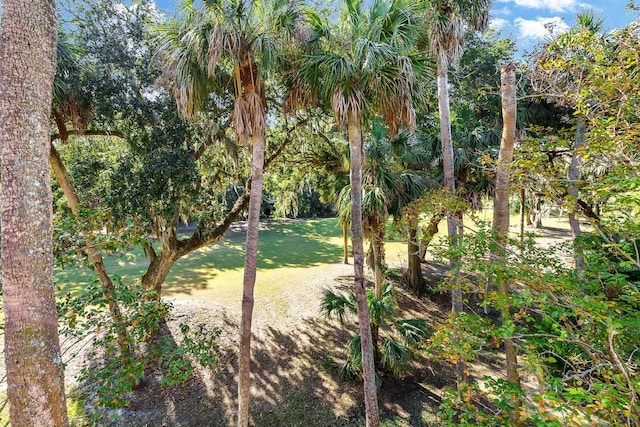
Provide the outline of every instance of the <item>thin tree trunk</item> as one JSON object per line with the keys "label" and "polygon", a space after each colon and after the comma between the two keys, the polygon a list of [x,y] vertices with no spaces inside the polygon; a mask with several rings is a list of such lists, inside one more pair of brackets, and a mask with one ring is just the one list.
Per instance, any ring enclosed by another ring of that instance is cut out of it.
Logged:
{"label": "thin tree trunk", "polygon": [[578,186],[577,184],[580,179],[580,170],[582,162],[580,157],[577,152],[584,144],[586,129],[585,120],[583,116],[578,116],[576,127],[576,137],[573,149],[570,166],[568,172],[569,183],[568,192],[571,202],[571,206],[568,211],[568,218],[572,235],[574,242],[574,259],[576,270],[580,271],[584,270],[584,256],[582,250],[576,246],[575,241],[581,234],[580,222],[577,216],[578,206],[577,202],[578,196]]}
{"label": "thin tree trunk", "polygon": [[[496,263],[505,262],[505,248],[507,244],[509,229],[509,195],[510,169],[513,158],[516,130],[516,71],[514,63],[508,63],[502,67],[501,74],[503,129],[496,174],[495,195],[493,217],[493,229],[499,241],[498,249],[490,255]],[[511,338],[504,338],[507,373],[507,380],[520,387],[520,380],[517,365],[517,349]],[[507,322],[511,320],[510,306],[507,301],[510,294],[508,280],[502,279],[499,284],[499,290],[503,297],[501,311],[502,321]],[[511,415],[515,422],[519,421],[519,399],[516,403],[516,408]]]}
{"label": "thin tree trunk", "polygon": [[534,223],[534,227],[537,228],[541,228],[543,227],[542,220],[542,195],[540,194],[536,194],[535,205]]}
{"label": "thin tree trunk", "polygon": [[348,264],[348,255],[349,257],[348,248],[348,226],[346,222],[341,224],[343,233],[343,262],[344,264]]}
{"label": "thin tree trunk", "polygon": [[521,255],[523,254],[524,248],[525,223],[526,210],[525,205],[526,201],[525,196],[525,189],[521,187],[520,194],[520,235]]}
{"label": "thin tree trunk", "polygon": [[412,216],[409,220],[409,226],[407,250],[408,252],[408,267],[404,278],[409,288],[417,295],[423,295],[425,292],[425,282],[422,273],[422,269],[420,255],[420,247],[417,238],[417,222],[418,222],[416,217]]}
{"label": "thin tree trunk", "polygon": [[5,358],[10,422],[14,427],[49,426],[68,426],[63,371],[59,343],[53,275],[52,224],[52,198],[48,160],[50,148],[50,132],[49,127],[52,87],[56,65],[56,16],[54,0],[5,0],[2,4],[2,27],[0,35],[0,142],[2,146],[1,255],[4,315],[5,319]]}
{"label": "thin tree trunk", "polygon": [[[455,197],[454,155],[451,134],[450,111],[449,101],[447,68],[439,63],[437,80],[438,88],[438,97],[440,117],[440,130],[442,150],[443,166],[443,183],[445,188],[449,191],[450,197]],[[446,213],[448,235],[451,245],[457,245],[457,222],[455,217],[456,213],[448,209]],[[462,297],[462,292],[455,279],[452,291],[451,289],[452,303],[452,313],[463,312]],[[450,261],[452,268],[458,263],[453,257]]]}
{"label": "thin tree trunk", "polygon": [[375,232],[372,237],[372,244],[374,259],[375,286],[375,293],[377,300],[381,299],[382,295],[382,284],[383,280],[382,273],[382,258],[381,253],[382,237]]}
{"label": "thin tree trunk", "polygon": [[380,423],[375,378],[375,365],[369,314],[367,304],[364,274],[364,238],[362,220],[361,192],[362,180],[362,169],[364,164],[363,145],[360,121],[360,117],[350,111],[348,119],[348,127],[350,151],[351,211],[351,219],[352,245],[354,261],[354,283],[357,306],[358,320],[361,343],[366,421],[366,427],[379,427]]}
{"label": "thin tree trunk", "polygon": [[250,375],[252,314],[254,303],[254,291],[257,269],[257,257],[260,211],[262,198],[265,136],[263,132],[258,134],[254,133],[253,142],[252,167],[252,176],[247,226],[245,264],[244,271],[240,346],[239,363],[238,404],[238,427],[248,427],[249,419],[250,385],[251,387]]}
{"label": "thin tree trunk", "polygon": [[[116,327],[119,347],[125,359],[130,355],[130,350],[126,335],[126,326],[123,320],[120,308],[114,296],[114,286],[110,277],[107,272],[101,253],[97,250],[93,244],[91,235],[82,230],[82,234],[85,240],[85,248],[91,259],[95,270],[102,285],[103,294],[108,303],[108,308],[113,321]],[[80,200],[72,184],[66,169],[54,145],[51,144],[49,159],[50,165],[59,184],[63,191],[73,215],[78,220]]]}

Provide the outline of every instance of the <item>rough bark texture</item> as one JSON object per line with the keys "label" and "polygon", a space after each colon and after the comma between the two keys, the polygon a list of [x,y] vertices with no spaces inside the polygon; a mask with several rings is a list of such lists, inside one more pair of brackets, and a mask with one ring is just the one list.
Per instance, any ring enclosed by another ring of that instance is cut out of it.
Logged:
{"label": "rough bark texture", "polygon": [[364,273],[364,237],[362,221],[361,191],[362,179],[362,170],[364,162],[362,134],[360,124],[360,119],[354,112],[349,112],[348,127],[350,149],[351,215],[352,246],[354,259],[354,283],[357,306],[359,330],[361,338],[361,342],[366,418],[366,427],[376,427],[380,425],[376,386],[375,381],[375,366],[369,315],[367,306]]}
{"label": "rough bark texture", "polygon": [[[450,110],[449,102],[447,68],[439,63],[437,80],[438,90],[438,98],[440,117],[440,133],[442,149],[443,169],[443,185],[449,192],[452,198],[455,193],[454,157],[452,140],[451,135]],[[448,234],[451,244],[457,244],[457,228],[456,213],[449,210],[445,213],[447,221],[447,226]],[[462,312],[463,308],[462,301],[462,294],[461,290],[455,285],[451,292],[452,298],[452,312]],[[454,266],[457,260],[451,259],[450,262]]]}
{"label": "rough bark texture", "polygon": [[417,295],[423,295],[425,292],[425,281],[422,272],[420,253],[420,246],[417,240],[417,218],[409,218],[409,228],[407,249],[408,251],[408,268],[404,275],[404,279],[410,289]]}
{"label": "rough bark texture", "polygon": [[[102,256],[92,243],[92,237],[87,233],[82,233],[85,240],[85,249],[91,259],[102,286],[103,294],[105,298],[108,302],[108,306],[112,319],[118,330],[118,343],[121,351],[124,356],[128,356],[130,352],[129,346],[126,337],[126,327],[122,318],[121,311],[114,297],[114,285],[106,269]],[[53,143],[51,146],[49,159],[51,168],[66,198],[73,215],[77,217],[80,201],[76,191],[72,184],[66,169]],[[64,123],[57,124],[64,129]]]}
{"label": "rough bark texture", "polygon": [[439,225],[445,215],[444,212],[437,212],[431,219],[427,227],[422,229],[423,233],[422,237],[420,241],[419,256],[422,261],[426,261],[426,254],[428,246],[433,239],[434,236],[438,233],[439,229]]}
{"label": "rough bark texture", "polygon": [[[580,179],[580,171],[582,160],[577,151],[583,146],[585,137],[586,129],[585,121],[583,117],[578,117],[576,128],[576,138],[574,143],[570,166],[569,165],[568,176],[569,181],[568,192],[572,203],[568,213],[568,218],[573,239],[578,238],[581,234],[581,230],[579,220],[577,216],[577,211],[579,210],[578,201],[578,183]],[[574,245],[574,260],[576,269],[581,272],[584,268],[584,256],[581,250]]]}
{"label": "rough bark texture", "polygon": [[0,36],[0,142],[2,146],[2,276],[5,323],[5,353],[10,421],[13,426],[68,426],[57,322],[53,278],[52,227],[52,201],[49,166],[49,123],[52,87],[56,57],[56,17],[54,0],[5,0],[2,5],[2,28]]}
{"label": "rough bark texture", "polygon": [[260,212],[262,200],[265,137],[264,131],[260,132],[253,133],[252,173],[247,227],[245,261],[243,283],[242,316],[241,321],[239,363],[238,401],[238,427],[246,427],[249,423],[250,381],[251,339],[251,330],[254,301],[254,291],[257,269],[257,258]]}
{"label": "rough bark texture", "polygon": [[[497,263],[504,262],[505,252],[509,230],[509,194],[510,168],[513,158],[516,130],[516,71],[513,63],[507,63],[501,69],[501,82],[503,127],[502,136],[496,174],[495,195],[493,217],[493,229],[499,240],[499,249],[491,254],[492,261]],[[520,387],[520,381],[517,366],[517,350],[511,338],[504,338],[507,373],[507,380]],[[501,280],[499,284],[499,290],[506,300],[509,294],[509,281]],[[505,303],[501,308],[502,322],[508,321],[511,317],[509,304]],[[519,417],[517,408],[512,415],[516,421]]]}

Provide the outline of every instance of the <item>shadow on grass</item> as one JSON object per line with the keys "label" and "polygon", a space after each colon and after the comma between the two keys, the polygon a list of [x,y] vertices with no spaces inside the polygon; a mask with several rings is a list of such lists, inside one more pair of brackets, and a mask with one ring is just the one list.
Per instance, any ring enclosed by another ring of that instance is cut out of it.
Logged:
{"label": "shadow on grass", "polygon": [[[264,228],[260,233],[258,253],[258,270],[266,270],[290,267],[300,267],[317,265],[334,262],[342,257],[341,230],[335,219],[329,219],[297,221],[268,221],[263,223]],[[241,227],[237,230],[229,232],[225,239],[208,247],[192,252],[175,263],[166,281],[166,286],[175,292],[184,292],[189,289],[205,289],[209,280],[214,280],[224,273],[241,271],[244,267],[244,254],[245,234]],[[121,257],[105,257],[105,265],[110,275],[119,276],[126,280],[139,279],[146,270],[149,260],[137,249]],[[97,277],[91,269],[67,269],[56,269],[56,282],[60,289],[60,294],[73,293]],[[339,243],[332,243],[333,238]]]}
{"label": "shadow on grass", "polygon": [[[252,394],[250,409],[251,425],[258,427],[274,427],[297,426],[314,427],[337,426],[364,426],[364,413],[361,381],[345,382],[338,379],[338,373],[344,354],[345,344],[355,331],[355,324],[347,328],[318,317],[301,319],[298,323],[282,324],[257,330],[252,341]],[[224,331],[221,339],[225,344],[219,360],[217,374],[201,371],[184,385],[162,388],[153,376],[131,395],[131,406],[118,412],[117,419],[102,425],[127,426],[233,426],[236,414],[237,396],[237,322],[230,319],[222,308],[211,320]],[[395,425],[426,426],[423,417],[424,412],[434,413],[440,401],[435,391],[448,383],[447,370],[423,359],[416,361],[409,375],[399,379],[385,378],[385,383],[378,393],[382,417],[389,420],[402,419],[404,423]],[[199,315],[191,310],[182,315],[194,319]]]}

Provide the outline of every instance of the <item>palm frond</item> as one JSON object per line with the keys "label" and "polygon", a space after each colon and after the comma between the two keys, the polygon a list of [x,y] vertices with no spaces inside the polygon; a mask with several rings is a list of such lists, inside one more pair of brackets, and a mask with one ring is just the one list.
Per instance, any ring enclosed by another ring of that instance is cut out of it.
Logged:
{"label": "palm frond", "polygon": [[425,319],[419,318],[413,318],[411,319],[404,319],[394,322],[395,328],[401,336],[405,344],[409,346],[414,347],[420,343],[425,341],[433,334],[433,330],[428,325]]}
{"label": "palm frond", "polygon": [[334,200],[334,210],[336,211],[340,224],[347,225],[351,225],[351,198],[350,193],[351,189],[350,184],[342,188]]}
{"label": "palm frond", "polygon": [[380,364],[384,369],[388,369],[396,376],[400,375],[406,371],[409,365],[410,351],[405,345],[388,337],[383,337],[381,345],[381,355]]}
{"label": "palm frond", "polygon": [[392,293],[393,287],[391,284],[387,284],[380,299],[376,298],[375,293],[371,290],[367,290],[367,299],[368,307],[372,324],[381,325],[383,321],[392,318],[395,314],[397,310],[397,305]]}
{"label": "palm frond", "polygon": [[323,297],[321,303],[321,311],[325,317],[329,318],[332,317],[337,317],[341,324],[344,324],[344,321],[349,313],[356,314],[356,308],[355,295],[352,293],[344,294],[336,293],[329,289],[325,289],[323,292]]}

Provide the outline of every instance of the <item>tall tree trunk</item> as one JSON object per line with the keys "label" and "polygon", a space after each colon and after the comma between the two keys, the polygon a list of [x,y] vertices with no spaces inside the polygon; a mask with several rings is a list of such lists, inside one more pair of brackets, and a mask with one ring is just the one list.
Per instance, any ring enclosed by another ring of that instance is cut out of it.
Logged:
{"label": "tall tree trunk", "polygon": [[526,209],[525,205],[526,201],[525,193],[525,189],[521,187],[520,192],[520,235],[521,255],[523,254],[524,250],[525,223]]}
{"label": "tall tree trunk", "polygon": [[[120,308],[114,296],[114,285],[107,271],[101,254],[93,244],[91,235],[83,231],[82,233],[85,240],[85,249],[92,261],[95,270],[102,285],[103,295],[107,301],[110,314],[117,330],[118,343],[123,356],[129,356],[130,350],[126,335],[126,326],[123,320]],[[49,158],[50,165],[59,184],[63,191],[73,215],[78,219],[80,201],[76,191],[72,184],[66,169],[54,145],[52,143]]]}
{"label": "tall tree trunk", "polygon": [[374,232],[372,239],[372,244],[374,259],[375,287],[375,294],[378,301],[382,296],[382,281],[383,283],[382,265],[383,261],[382,256],[382,247],[383,231],[379,232]]}
{"label": "tall tree trunk", "polygon": [[408,252],[408,268],[404,275],[404,278],[409,288],[417,295],[423,295],[425,292],[425,281],[422,272],[420,253],[420,247],[417,236],[418,232],[417,228],[418,226],[416,216],[409,217],[409,226],[407,250]]}
{"label": "tall tree trunk", "polygon": [[346,222],[341,224],[343,233],[343,262],[344,264],[348,264],[348,258],[349,254],[348,249],[348,225]]}
{"label": "tall tree trunk", "polygon": [[[516,114],[517,110],[516,97],[516,71],[514,63],[507,63],[501,69],[501,80],[503,129],[496,175],[495,194],[493,216],[493,229],[499,241],[498,249],[490,255],[496,263],[504,262],[509,229],[509,194],[510,168],[513,158],[516,130]],[[520,387],[520,380],[517,367],[517,350],[511,338],[505,338],[504,342],[506,358],[507,380]],[[509,295],[509,281],[502,279],[499,284],[499,290],[503,297],[501,311],[502,321],[507,322],[511,320],[510,306],[507,302]],[[517,401],[516,408],[511,415],[517,423],[519,417],[519,410],[520,402]]]}
{"label": "tall tree trunk", "polygon": [[361,338],[361,346],[366,417],[366,427],[376,427],[380,425],[375,376],[375,366],[369,315],[367,303],[364,273],[364,237],[362,221],[361,191],[362,183],[362,170],[364,162],[363,144],[360,117],[350,110],[348,120],[348,127],[350,151],[351,215],[352,246],[354,261],[354,283],[357,307],[359,330]]}
{"label": "tall tree trunk", "polygon": [[[440,118],[440,133],[442,149],[443,167],[443,185],[449,192],[451,197],[455,197],[454,155],[451,134],[450,111],[448,88],[448,84],[447,67],[439,63],[437,80],[438,90],[438,99]],[[457,245],[457,228],[456,213],[448,209],[446,213],[448,235],[451,245]],[[457,284],[457,280],[454,280],[454,286],[451,292],[452,300],[452,313],[463,312],[462,297],[462,292]],[[457,261],[453,257],[450,261],[452,267],[456,265]]]}
{"label": "tall tree trunk", "polygon": [[577,202],[578,196],[578,186],[577,184],[580,179],[580,170],[582,162],[581,158],[577,152],[584,144],[586,129],[585,120],[583,116],[578,116],[576,127],[576,138],[574,143],[570,166],[569,165],[568,176],[569,181],[568,192],[571,202],[571,206],[568,211],[568,218],[572,235],[574,242],[574,259],[576,270],[580,271],[584,270],[584,256],[582,250],[576,246],[575,241],[581,234],[581,230],[579,220],[577,216],[578,206]]}
{"label": "tall tree trunk", "polygon": [[64,389],[64,381],[59,342],[53,276],[52,227],[52,199],[49,167],[50,135],[49,126],[52,86],[56,65],[56,16],[54,0],[5,0],[2,4],[2,27],[0,35],[0,142],[2,146],[1,257],[4,313],[5,317],[5,353],[10,421],[14,427],[29,426],[68,426]]}
{"label": "tall tree trunk", "polygon": [[248,214],[246,242],[245,264],[244,269],[240,350],[239,359],[238,408],[238,427],[247,427],[249,422],[250,380],[250,375],[252,315],[254,303],[254,291],[257,269],[257,257],[260,211],[262,198],[265,136],[264,132],[254,133],[253,139],[252,168],[252,173]]}

